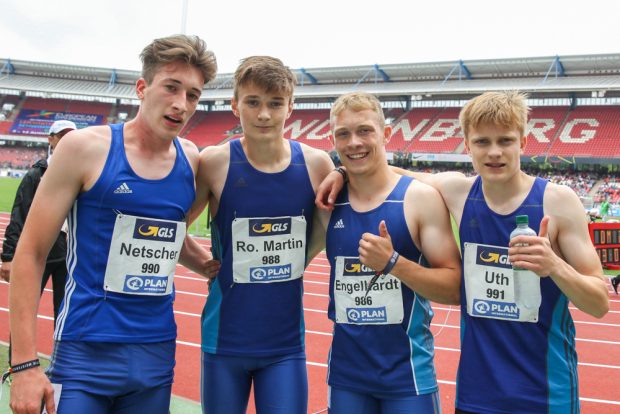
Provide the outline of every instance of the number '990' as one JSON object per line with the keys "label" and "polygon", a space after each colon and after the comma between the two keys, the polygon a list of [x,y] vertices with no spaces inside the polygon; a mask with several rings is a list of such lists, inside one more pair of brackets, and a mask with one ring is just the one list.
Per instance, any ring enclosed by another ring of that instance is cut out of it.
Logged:
{"label": "number '990'", "polygon": [[159,264],[153,263],[143,263],[142,266],[142,273],[158,273],[160,269],[160,268]]}

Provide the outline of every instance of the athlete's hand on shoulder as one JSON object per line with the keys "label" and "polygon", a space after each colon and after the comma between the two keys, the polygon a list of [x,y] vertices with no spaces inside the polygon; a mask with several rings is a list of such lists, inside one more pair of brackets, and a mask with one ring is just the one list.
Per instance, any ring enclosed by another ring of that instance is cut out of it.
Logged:
{"label": "athlete's hand on shoulder", "polygon": [[54,390],[49,380],[40,368],[32,368],[21,372],[13,374],[13,379],[10,390],[10,407],[13,413],[18,414],[40,414],[43,401],[49,414],[55,414],[56,412],[54,401]]}
{"label": "athlete's hand on shoulder", "polygon": [[328,174],[318,187],[315,201],[316,207],[326,210],[331,211],[333,210],[335,201],[337,196],[344,186],[344,178],[342,174],[335,170]]}
{"label": "athlete's hand on shoulder", "polygon": [[382,220],[379,225],[379,235],[375,235],[371,233],[364,233],[359,242],[359,248],[358,250],[361,263],[370,268],[378,272],[382,271],[388,263],[394,251],[390,235],[389,235],[385,221]]}
{"label": "athlete's hand on shoulder", "polygon": [[7,282],[10,282],[10,277],[11,263],[13,262],[2,262],[1,266],[0,267],[0,278],[1,278]]}
{"label": "athlete's hand on shoulder", "polygon": [[541,221],[538,236],[517,236],[510,241],[509,256],[509,260],[513,266],[529,270],[541,277],[546,277],[553,273],[553,269],[555,269],[561,259],[554,252],[548,237],[549,216],[545,216]]}

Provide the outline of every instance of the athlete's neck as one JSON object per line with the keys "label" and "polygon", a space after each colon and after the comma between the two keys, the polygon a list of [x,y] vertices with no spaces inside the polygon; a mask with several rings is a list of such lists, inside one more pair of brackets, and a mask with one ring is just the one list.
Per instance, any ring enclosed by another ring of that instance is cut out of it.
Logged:
{"label": "athlete's neck", "polygon": [[240,141],[245,154],[248,160],[252,166],[260,171],[268,173],[273,173],[282,171],[287,168],[290,163],[291,157],[291,153],[290,144],[287,140],[283,138],[275,140],[255,140],[244,136]]}
{"label": "athlete's neck", "polygon": [[137,117],[132,120],[124,124],[123,131],[123,137],[126,145],[131,145],[138,149],[141,152],[160,153],[162,152],[167,153],[170,149],[172,142],[175,137],[174,135],[164,136],[158,136],[156,132],[144,120],[139,117]]}
{"label": "athlete's neck", "polygon": [[490,209],[500,214],[509,214],[516,210],[522,203],[530,192],[534,181],[534,177],[527,175],[524,171],[520,171],[507,181],[499,182],[495,182],[482,179],[482,188],[485,199]]}
{"label": "athlete's neck", "polygon": [[362,174],[349,173],[349,179],[348,188],[349,200],[354,210],[361,212],[371,210],[383,203],[400,178],[398,174],[393,173],[386,164],[385,166],[381,165],[375,170],[366,172]]}

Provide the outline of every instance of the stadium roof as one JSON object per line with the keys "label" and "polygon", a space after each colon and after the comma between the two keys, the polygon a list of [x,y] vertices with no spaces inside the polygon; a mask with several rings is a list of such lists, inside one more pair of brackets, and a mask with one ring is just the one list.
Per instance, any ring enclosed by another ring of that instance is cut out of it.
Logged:
{"label": "stadium roof", "polygon": [[[295,93],[297,102],[331,101],[338,95],[355,90],[363,90],[376,94],[385,100],[418,98],[428,100],[465,99],[488,90],[518,89],[529,93],[532,98],[557,97],[620,97],[620,54],[585,55],[534,57],[361,66],[294,69],[299,81]],[[134,86],[141,73],[136,71],[0,59],[0,93],[32,93],[40,96],[77,95],[92,99],[136,99]],[[232,94],[232,74],[219,74],[204,90],[201,102],[229,101]]]}

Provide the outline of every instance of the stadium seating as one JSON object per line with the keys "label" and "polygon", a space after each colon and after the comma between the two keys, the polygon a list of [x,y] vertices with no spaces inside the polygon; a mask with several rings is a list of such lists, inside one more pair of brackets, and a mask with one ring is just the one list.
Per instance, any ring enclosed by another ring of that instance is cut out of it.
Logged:
{"label": "stadium seating", "polygon": [[[620,106],[578,107],[574,109],[559,107],[534,107],[530,115],[528,141],[524,155],[538,158],[571,157],[620,158],[620,146],[616,143],[620,136]],[[463,153],[462,136],[458,122],[459,108],[414,108],[407,112],[397,108],[386,110],[386,117],[392,120],[393,134],[386,148],[390,152],[439,153]],[[119,113],[127,113],[127,120],[134,118],[138,107],[131,105],[121,105],[117,107],[108,103],[77,101],[32,97],[22,98],[12,95],[2,95],[2,102],[12,103],[24,110],[61,111],[102,116],[105,122],[115,122]],[[239,121],[230,111],[216,112],[198,111],[190,121],[181,134],[196,143],[200,148],[221,143],[241,133]],[[284,136],[323,150],[333,150],[329,137],[329,113],[328,109],[316,110],[301,110],[297,109],[285,124]],[[0,121],[0,134],[9,134],[10,121]]]}
{"label": "stadium seating", "polygon": [[26,169],[30,168],[37,160],[47,157],[47,147],[10,147],[8,148],[0,148],[0,167],[3,168]]}
{"label": "stadium seating", "polygon": [[233,113],[228,111],[218,112],[211,112],[197,111],[187,125],[181,135],[195,143],[200,148],[218,144],[230,137],[230,136],[239,124],[239,120]]}
{"label": "stadium seating", "polygon": [[549,154],[557,156],[594,157],[612,158],[620,157],[620,148],[618,144],[620,137],[620,107],[614,106],[602,106],[600,107],[579,107],[571,112],[557,138],[549,150]]}
{"label": "stadium seating", "polygon": [[531,110],[528,125],[529,132],[527,138],[527,143],[525,148],[524,155],[529,156],[546,156],[551,145],[554,140],[563,121],[568,114],[568,107],[536,107]]}
{"label": "stadium seating", "polygon": [[0,121],[0,135],[3,134],[8,134],[11,126],[12,125],[12,121]]}
{"label": "stadium seating", "polygon": [[334,149],[329,137],[329,110],[299,110],[294,112],[285,124],[284,135],[285,138],[292,139],[316,148],[328,151]]}
{"label": "stadium seating", "polygon": [[67,112],[84,114],[88,114],[101,115],[107,118],[110,114],[112,109],[112,104],[108,103],[97,102],[75,101],[69,101],[66,108]]}
{"label": "stadium seating", "polygon": [[26,109],[48,111],[52,111],[63,112],[65,111],[70,102],[71,101],[59,99],[53,99],[33,97],[29,97],[25,99],[23,104],[22,109]]}

